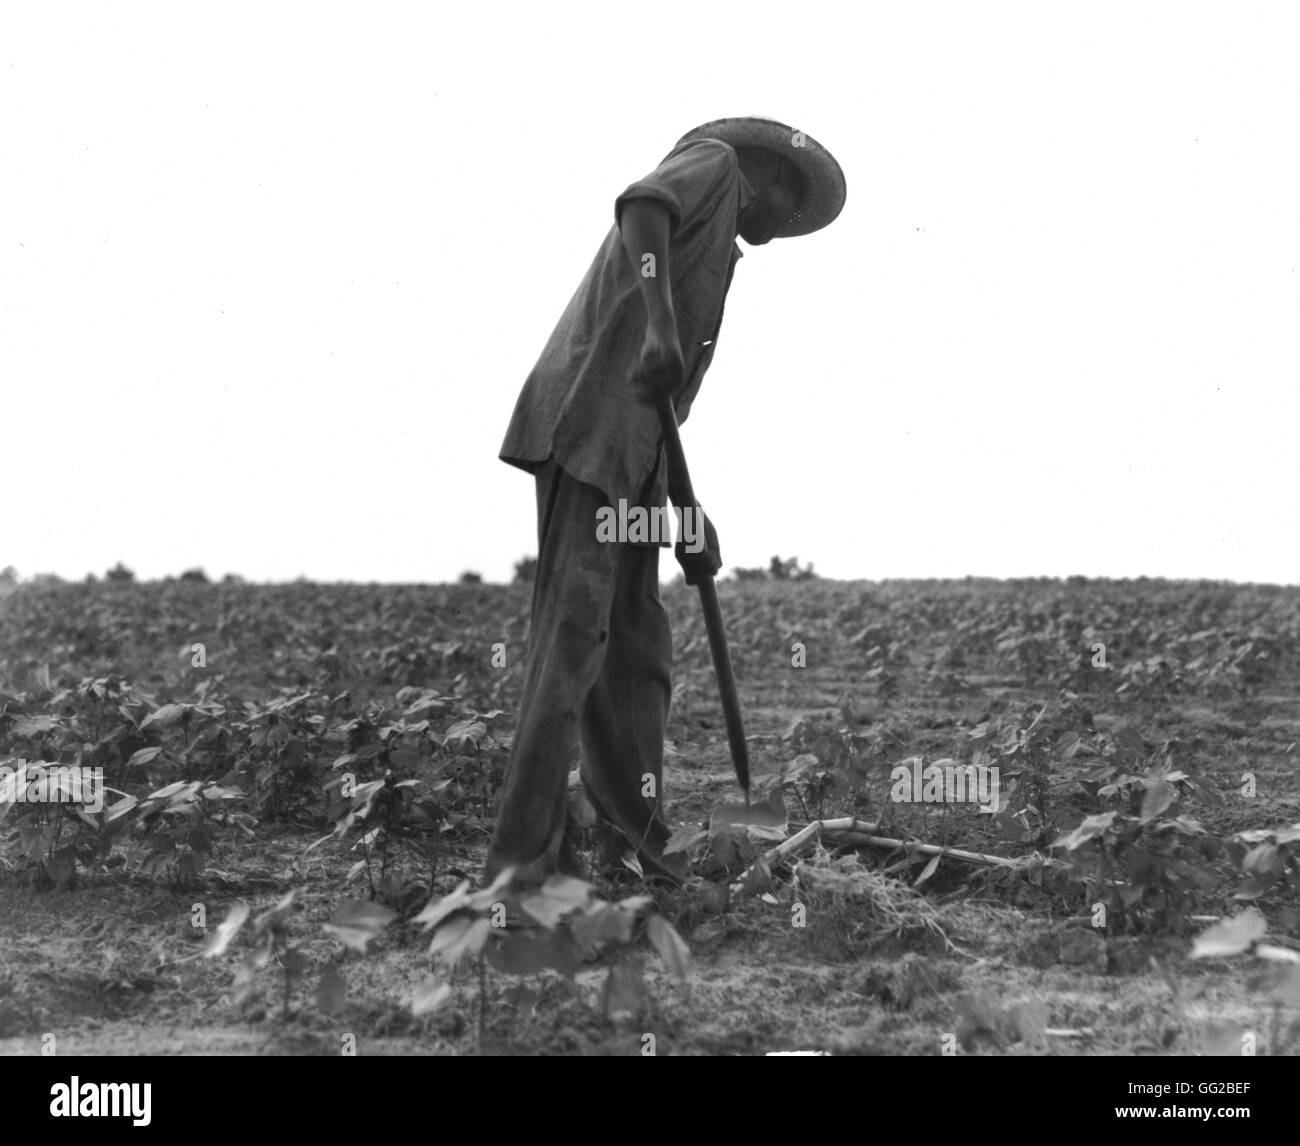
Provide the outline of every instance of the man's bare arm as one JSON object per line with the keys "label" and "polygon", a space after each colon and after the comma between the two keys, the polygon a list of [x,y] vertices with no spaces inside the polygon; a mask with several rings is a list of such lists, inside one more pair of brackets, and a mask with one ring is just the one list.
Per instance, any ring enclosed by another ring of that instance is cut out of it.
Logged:
{"label": "man's bare arm", "polygon": [[663,332],[677,329],[672,301],[669,268],[670,214],[664,205],[652,199],[632,199],[624,204],[621,212],[620,229],[624,248],[636,274],[651,326]]}
{"label": "man's bare arm", "polygon": [[[682,380],[684,365],[671,294],[669,267],[670,216],[664,205],[648,199],[633,199],[624,205],[620,219],[620,230],[624,246],[637,276],[647,312],[647,327],[636,369],[635,382],[644,397],[653,401],[658,391],[671,392]],[[714,575],[722,567],[717,536],[712,524],[700,511],[696,529],[701,531],[688,543],[679,539],[675,555],[683,568],[688,586],[696,584],[701,577]],[[678,478],[670,463],[667,470],[668,493],[674,505],[688,509]]]}
{"label": "man's bare arm", "polygon": [[660,390],[670,392],[680,385],[684,367],[671,291],[669,253],[670,215],[663,205],[651,199],[633,199],[623,205],[620,217],[620,232],[624,247],[637,278],[647,315],[647,327],[638,359],[634,381],[644,398],[651,401]]}

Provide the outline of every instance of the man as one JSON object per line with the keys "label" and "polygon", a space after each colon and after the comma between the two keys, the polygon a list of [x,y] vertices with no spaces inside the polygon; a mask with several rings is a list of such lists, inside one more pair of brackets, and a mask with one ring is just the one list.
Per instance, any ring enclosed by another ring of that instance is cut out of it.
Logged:
{"label": "man", "polygon": [[[486,872],[489,879],[510,865],[520,886],[537,883],[553,872],[579,873],[567,816],[567,784],[573,753],[581,743],[581,778],[604,834],[606,859],[632,847],[647,875],[677,880],[682,868],[661,851],[671,833],[661,812],[663,742],[671,694],[672,634],[658,595],[659,538],[610,540],[597,524],[621,506],[663,509],[670,486],[653,398],[667,390],[683,422],[713,355],[741,238],[751,245],[814,231],[833,221],[845,200],[844,176],[832,156],[808,136],[769,119],[739,118],[714,121],[686,134],[652,173],[627,188],[615,202],[615,223],[522,389],[499,456],[536,476],[539,552],[532,601],[529,663]],[[677,556],[689,585],[721,569],[717,538],[710,524],[683,518],[693,535],[678,539]]]}

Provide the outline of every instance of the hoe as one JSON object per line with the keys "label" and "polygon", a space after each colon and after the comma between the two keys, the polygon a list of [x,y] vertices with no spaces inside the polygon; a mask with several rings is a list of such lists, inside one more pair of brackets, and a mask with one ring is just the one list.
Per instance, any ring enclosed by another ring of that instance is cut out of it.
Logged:
{"label": "hoe", "polygon": [[[708,574],[699,580],[697,586],[702,606],[712,659],[720,693],[730,752],[737,780],[744,796],[744,804],[723,804],[712,814],[713,825],[727,824],[768,823],[772,814],[766,805],[751,806],[749,759],[737,690],[714,577]],[[656,404],[666,450],[670,498],[684,516],[688,508],[694,511],[696,520],[702,520],[682,448],[674,406],[669,393],[659,392]]]}

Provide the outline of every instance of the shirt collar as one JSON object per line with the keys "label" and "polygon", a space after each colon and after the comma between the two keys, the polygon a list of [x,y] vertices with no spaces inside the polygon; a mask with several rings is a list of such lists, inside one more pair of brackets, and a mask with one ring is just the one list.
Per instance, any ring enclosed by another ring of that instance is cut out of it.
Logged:
{"label": "shirt collar", "polygon": [[742,172],[738,171],[741,192],[740,197],[739,206],[742,210],[754,199],[756,194],[750,183],[747,181]]}

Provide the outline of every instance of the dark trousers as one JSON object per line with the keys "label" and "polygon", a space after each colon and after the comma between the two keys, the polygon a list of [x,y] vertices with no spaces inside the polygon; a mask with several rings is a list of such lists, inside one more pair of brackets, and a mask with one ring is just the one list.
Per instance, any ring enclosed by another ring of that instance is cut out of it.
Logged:
{"label": "dark trousers", "polygon": [[648,873],[671,833],[661,813],[663,743],[671,696],[672,639],[668,620],[659,598],[657,545],[599,542],[596,537],[597,511],[610,501],[600,489],[572,478],[552,460],[536,472],[539,533],[539,553],[532,602],[529,657],[516,727],[486,866],[488,879],[512,864],[519,882],[535,882],[558,870],[578,874],[566,837],[568,777],[575,753],[581,746],[581,774],[586,793],[601,820],[636,845]]}

